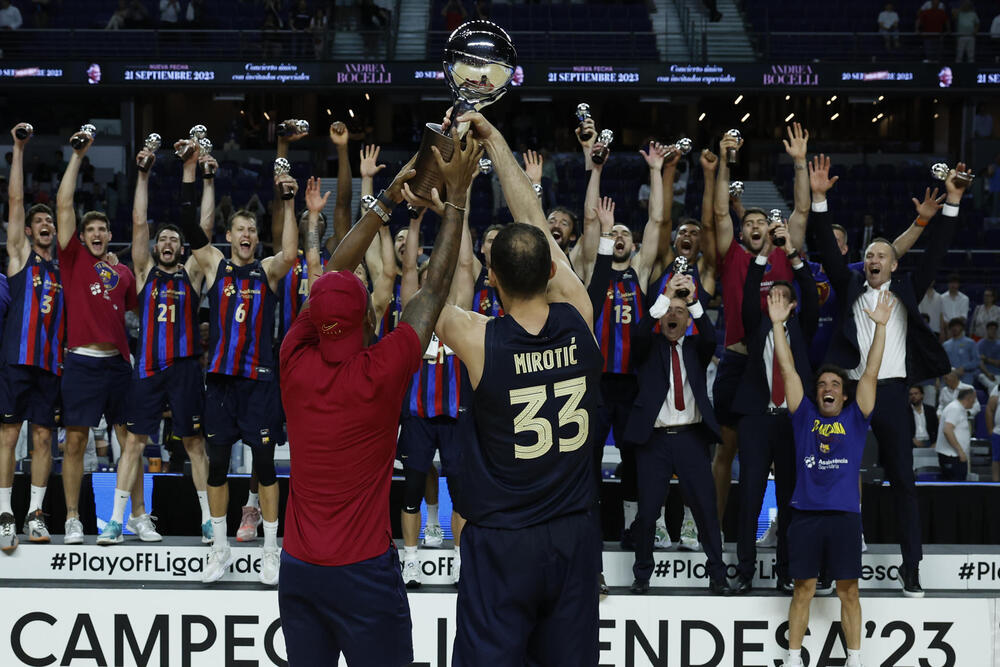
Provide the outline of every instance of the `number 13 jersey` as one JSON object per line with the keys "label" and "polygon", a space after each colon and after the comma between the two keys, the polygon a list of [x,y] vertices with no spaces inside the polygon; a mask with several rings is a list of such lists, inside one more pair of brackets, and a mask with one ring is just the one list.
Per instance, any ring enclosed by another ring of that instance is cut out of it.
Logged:
{"label": "number 13 jersey", "polygon": [[490,320],[486,326],[483,376],[472,398],[478,442],[465,450],[462,459],[462,486],[468,490],[464,512],[469,520],[484,526],[509,529],[526,527],[591,508],[596,491],[591,435],[600,401],[599,382],[604,359],[589,328],[574,306],[564,303],[552,303],[546,323],[537,336],[527,332],[510,316]]}

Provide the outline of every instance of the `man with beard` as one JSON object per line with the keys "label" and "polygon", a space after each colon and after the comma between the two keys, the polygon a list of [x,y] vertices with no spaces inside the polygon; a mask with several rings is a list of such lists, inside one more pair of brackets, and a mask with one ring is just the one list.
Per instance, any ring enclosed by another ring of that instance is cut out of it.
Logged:
{"label": "man with beard", "polygon": [[479,262],[477,258],[473,257],[473,273],[476,277],[473,294],[472,310],[489,317],[497,317],[505,314],[496,287],[490,283],[488,272],[493,241],[498,233],[504,226],[495,224],[488,226],[482,237],[481,250],[485,264]]}
{"label": "man with beard", "polygon": [[30,137],[18,139],[16,129],[25,127],[23,123],[12,128],[13,146],[11,170],[8,187],[10,217],[7,230],[8,280],[11,296],[11,305],[2,336],[2,365],[6,365],[0,385],[0,410],[3,424],[0,428],[0,549],[11,551],[18,545],[11,505],[11,496],[15,463],[14,450],[23,423],[26,419],[34,428],[30,430],[32,442],[31,492],[25,531],[31,542],[48,542],[50,538],[41,507],[50,474],[52,430],[57,427],[59,411],[59,382],[62,371],[64,324],[65,315],[61,279],[54,246],[56,232],[51,209],[44,205],[35,205],[28,210],[25,224],[23,184],[23,158],[25,145]]}
{"label": "man with beard", "polygon": [[[73,138],[80,147],[74,148],[57,193],[57,223],[61,268],[66,280],[67,334],[62,383],[62,421],[67,429],[63,463],[63,483],[66,503],[65,544],[81,544],[85,538],[78,507],[83,471],[83,457],[90,428],[97,427],[103,415],[108,425],[119,429],[119,440],[124,442],[125,402],[132,372],[125,322],[125,312],[136,307],[135,277],[123,263],[110,263],[106,260],[111,234],[109,220],[103,212],[93,211],[86,212],[77,228],[74,203],[75,188],[83,158],[93,142],[92,134],[79,131]],[[140,487],[136,498],[142,497]]]}
{"label": "man with beard", "polygon": [[[184,239],[179,227],[171,224],[160,225],[151,254],[149,247],[149,226],[147,222],[149,170],[138,172],[133,209],[132,256],[139,302],[139,334],[132,380],[126,404],[126,436],[118,466],[112,515],[97,540],[99,546],[123,542],[123,526],[136,533],[144,541],[160,541],[147,514],[133,515],[124,523],[125,504],[142,470],[141,456],[148,437],[158,434],[163,413],[169,406],[174,434],[181,438],[190,460],[192,477],[201,508],[202,542],[211,543],[213,536],[207,491],[208,463],[201,426],[204,412],[204,383],[199,359],[201,352],[198,331],[198,311],[205,274],[193,256],[184,260]],[[207,235],[212,230],[214,206],[214,179],[206,178],[201,206],[201,226]],[[198,151],[193,151],[184,168],[195,169],[199,160]],[[148,158],[155,161],[155,156],[145,147],[137,156],[137,164]],[[185,215],[196,215],[194,208],[189,206],[182,209]],[[206,155],[203,162],[214,163],[214,158]]]}
{"label": "man with beard", "polygon": [[293,196],[283,200],[284,216],[280,251],[260,261],[254,257],[259,241],[256,216],[246,209],[235,212],[228,222],[227,239],[231,245],[231,259],[226,259],[221,251],[211,245],[190,209],[194,207],[195,163],[185,162],[181,195],[182,231],[191,245],[192,252],[206,277],[210,314],[210,359],[207,371],[204,427],[209,447],[208,491],[213,531],[213,545],[202,579],[207,584],[224,576],[234,557],[227,542],[228,474],[231,446],[239,440],[253,448],[253,466],[258,478],[264,537],[260,574],[262,584],[277,585],[281,553],[277,543],[278,517],[278,488],[274,465],[274,448],[283,433],[278,385],[274,365],[272,339],[275,326],[277,287],[296,261],[298,233],[295,223],[294,198],[298,186],[288,173],[276,178],[279,186]]}

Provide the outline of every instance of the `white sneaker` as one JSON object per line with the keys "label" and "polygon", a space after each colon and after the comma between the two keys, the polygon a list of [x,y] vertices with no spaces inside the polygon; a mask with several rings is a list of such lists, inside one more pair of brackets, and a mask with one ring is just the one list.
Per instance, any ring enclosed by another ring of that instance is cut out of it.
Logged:
{"label": "white sneaker", "polygon": [[0,549],[5,553],[11,553],[17,548],[19,541],[17,535],[16,527],[14,517],[11,512],[5,512],[0,515]]}
{"label": "white sneaker", "polygon": [[234,559],[231,549],[227,544],[224,548],[220,549],[210,548],[210,553],[202,575],[202,579],[203,583],[211,583],[217,581],[223,577],[227,572]]}
{"label": "white sneaker", "polygon": [[669,549],[672,545],[668,532],[664,523],[657,521],[655,528],[654,548],[661,549]]}
{"label": "white sneaker", "polygon": [[868,551],[868,547],[865,540],[863,532],[862,531],[861,540],[861,552],[864,553]]}
{"label": "white sneaker", "polygon": [[700,551],[701,547],[699,540],[697,528],[693,518],[686,517],[682,524],[680,538],[679,549],[687,551]]}
{"label": "white sneaker", "polygon": [[756,546],[759,548],[773,548],[777,546],[777,519],[771,520],[767,529],[763,535],[756,542]]}
{"label": "white sneaker", "polygon": [[443,542],[443,532],[441,526],[438,524],[427,524],[425,528],[425,535],[423,543],[425,547],[437,548],[442,546]]}
{"label": "white sneaker", "polygon": [[458,586],[460,579],[461,563],[461,559],[457,552],[456,553],[452,562],[451,574],[451,578],[452,584]]}
{"label": "white sneaker", "polygon": [[402,577],[406,588],[419,588],[421,584],[420,570],[418,561],[416,559],[404,561],[402,567]]}
{"label": "white sneaker", "polygon": [[275,586],[278,584],[280,564],[280,549],[274,549],[263,547],[260,565],[259,579],[262,583],[269,586]]}
{"label": "white sneaker", "polygon": [[137,517],[130,516],[126,524],[126,528],[138,536],[141,541],[146,542],[157,542],[162,541],[162,537],[156,530],[153,521],[156,517],[151,516],[147,512]]}
{"label": "white sneaker", "polygon": [[64,530],[64,544],[70,545],[73,544],[83,544],[84,540],[84,532],[82,524],[79,518],[70,518],[65,521]]}

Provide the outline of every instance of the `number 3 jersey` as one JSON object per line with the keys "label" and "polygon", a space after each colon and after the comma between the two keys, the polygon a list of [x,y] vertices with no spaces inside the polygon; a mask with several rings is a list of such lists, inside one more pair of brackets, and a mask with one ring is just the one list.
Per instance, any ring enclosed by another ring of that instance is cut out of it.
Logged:
{"label": "number 3 jersey", "polygon": [[209,349],[211,356],[207,372],[267,381],[273,380],[273,342],[276,308],[276,299],[260,261],[239,267],[229,260],[222,259],[218,266],[214,283],[209,291],[210,319],[210,336]]}
{"label": "number 3 jersey", "polygon": [[65,309],[58,262],[47,260],[33,251],[23,270],[8,279],[11,300],[2,336],[3,360],[9,365],[18,364],[35,366],[58,375],[62,372],[65,317]]}
{"label": "number 3 jersey", "polygon": [[609,373],[629,374],[633,372],[633,364],[631,346],[631,327],[636,326],[645,314],[644,300],[635,271],[631,266],[623,270],[612,271],[603,308],[595,314],[595,332],[604,360],[603,371]]}
{"label": "number 3 jersey", "polygon": [[198,327],[198,309],[201,295],[194,287],[184,266],[179,264],[175,272],[166,272],[155,265],[151,270],[139,295],[139,314],[140,325],[135,367],[135,375],[140,378],[149,377],[170,367],[175,360],[201,354]]}
{"label": "number 3 jersey", "polygon": [[465,449],[462,458],[462,486],[468,490],[464,512],[468,520],[483,526],[512,529],[534,525],[572,513],[589,510],[595,498],[596,481],[593,469],[591,429],[599,407],[599,384],[603,359],[589,327],[574,307],[565,303],[552,303],[545,325],[537,335],[528,334],[511,315],[490,320],[486,325],[483,375],[473,397],[477,443]]}

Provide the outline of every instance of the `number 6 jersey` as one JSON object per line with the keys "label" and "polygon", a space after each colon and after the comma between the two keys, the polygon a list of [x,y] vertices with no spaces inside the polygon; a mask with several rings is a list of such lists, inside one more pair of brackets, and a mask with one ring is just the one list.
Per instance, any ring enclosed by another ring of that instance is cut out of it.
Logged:
{"label": "number 6 jersey", "polygon": [[259,260],[243,267],[224,259],[219,262],[214,283],[209,291],[210,319],[210,336],[209,349],[211,356],[207,372],[267,381],[274,379],[273,360],[273,339],[276,309],[276,298],[268,283],[267,275]]}
{"label": "number 6 jersey", "polygon": [[472,398],[478,443],[465,449],[462,459],[462,485],[468,490],[464,512],[469,520],[482,526],[515,529],[538,524],[561,516],[590,509],[596,493],[593,465],[591,428],[599,406],[599,382],[604,359],[589,328],[574,306],[564,303],[552,303],[547,321],[538,335],[529,334],[510,316],[491,319],[486,325],[483,376]]}

